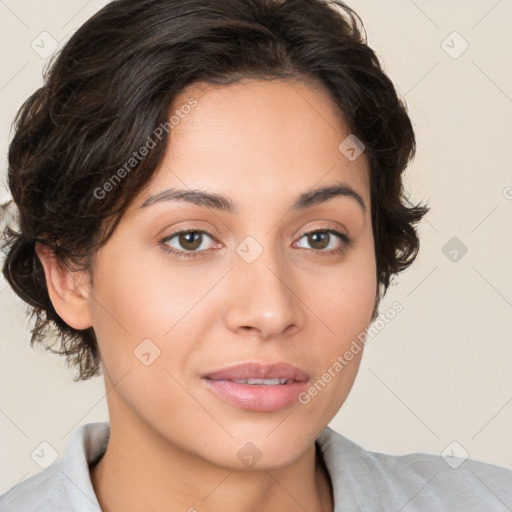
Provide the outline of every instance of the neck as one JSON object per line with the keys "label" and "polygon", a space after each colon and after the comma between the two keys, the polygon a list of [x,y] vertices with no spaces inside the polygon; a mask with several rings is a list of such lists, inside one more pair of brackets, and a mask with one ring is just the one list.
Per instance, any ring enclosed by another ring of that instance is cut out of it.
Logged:
{"label": "neck", "polygon": [[133,512],[142,510],[154,512],[177,510],[192,512],[228,512],[235,511],[258,512],[270,510],[333,512],[332,490],[329,476],[321,457],[317,454],[315,444],[310,447],[292,464],[273,470],[253,470],[243,471],[220,467],[183,450],[162,439],[156,434],[147,433],[147,428],[130,421],[130,428],[111,422],[109,443],[105,454],[91,471],[91,480],[101,508],[105,512]]}

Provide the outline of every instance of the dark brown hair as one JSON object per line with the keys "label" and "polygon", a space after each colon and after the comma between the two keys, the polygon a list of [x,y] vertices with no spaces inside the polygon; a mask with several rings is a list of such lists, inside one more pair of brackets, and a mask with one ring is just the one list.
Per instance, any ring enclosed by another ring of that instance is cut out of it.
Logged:
{"label": "dark brown hair", "polygon": [[70,269],[89,270],[98,249],[109,239],[130,202],[149,182],[164,155],[167,143],[164,136],[130,172],[99,199],[96,192],[151,138],[156,128],[168,122],[168,109],[176,95],[193,82],[229,85],[244,78],[305,80],[319,84],[330,93],[351,133],[363,142],[370,165],[372,226],[374,234],[378,284],[374,315],[392,277],[409,266],[418,254],[419,242],[414,226],[429,209],[425,206],[412,206],[403,193],[402,174],[415,152],[415,136],[404,102],[398,98],[393,85],[382,69],[375,53],[367,46],[364,26],[355,12],[339,0],[114,0],[92,16],[51,60],[44,73],[44,84],[24,102],[13,123],[14,134],[8,152],[8,183],[17,211],[17,228],[6,227],[3,238],[4,263],[2,272],[14,291],[26,302],[35,321],[30,344],[60,339],[61,351],[50,350],[66,356],[67,363],[78,369],[77,382],[100,374],[98,346],[93,328],[74,330],[58,316],[49,298],[43,268],[35,252],[35,241],[41,241],[51,247],[59,261]]}

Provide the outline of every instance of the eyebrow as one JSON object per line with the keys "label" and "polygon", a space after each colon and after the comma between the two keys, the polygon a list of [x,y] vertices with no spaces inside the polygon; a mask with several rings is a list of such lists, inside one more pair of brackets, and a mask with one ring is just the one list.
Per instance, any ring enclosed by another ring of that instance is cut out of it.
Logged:
{"label": "eyebrow", "polygon": [[[198,189],[183,189],[171,188],[149,196],[139,208],[145,208],[153,204],[170,201],[185,201],[200,206],[212,208],[221,211],[231,213],[239,213],[239,206],[229,198],[220,194],[211,192],[205,192]],[[309,207],[323,203],[334,197],[346,197],[355,200],[361,208],[364,214],[366,214],[366,204],[360,195],[351,187],[345,183],[339,183],[322,187],[306,192],[298,196],[293,203],[291,210],[296,211],[305,209]]]}

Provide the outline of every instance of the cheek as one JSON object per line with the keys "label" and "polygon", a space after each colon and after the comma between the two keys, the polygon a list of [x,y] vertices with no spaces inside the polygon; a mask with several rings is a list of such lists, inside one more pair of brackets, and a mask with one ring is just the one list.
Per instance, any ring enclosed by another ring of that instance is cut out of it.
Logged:
{"label": "cheek", "polygon": [[370,237],[368,242],[360,243],[357,250],[352,252],[323,285],[308,289],[307,299],[319,320],[319,326],[324,334],[316,337],[316,348],[309,358],[314,360],[315,375],[304,401],[319,414],[329,417],[339,409],[349,393],[357,374],[364,349],[364,333],[370,323],[375,301],[377,281],[373,241]]}
{"label": "cheek", "polygon": [[102,266],[96,273],[93,307],[94,330],[97,336],[106,377],[111,384],[116,384],[116,394],[111,394],[109,404],[119,416],[126,415],[128,410],[134,411],[138,416],[151,418],[158,424],[157,416],[163,411],[179,410],[191,405],[186,400],[190,398],[178,384],[182,380],[176,369],[187,365],[193,350],[195,336],[187,312],[197,299],[197,284],[190,284],[191,278],[190,273],[183,273],[169,268],[167,272],[164,259],[157,265],[152,262],[140,265],[144,258],[133,254],[120,258],[110,254],[102,260]]}
{"label": "cheek", "polygon": [[190,360],[197,351],[196,346],[203,337],[204,326],[211,318],[212,312],[205,309],[208,300],[201,299],[218,279],[218,272],[198,271],[184,265],[180,266],[167,261],[165,253],[157,248],[149,252],[127,251],[125,246],[122,254],[112,246],[102,256],[101,264],[95,273],[94,299],[91,304],[94,327],[97,336],[103,363],[114,382],[130,371],[130,380],[136,379],[144,387],[171,388],[175,385],[165,370],[175,373],[190,364]]}
{"label": "cheek", "polygon": [[95,320],[95,326],[102,330],[109,329],[110,333],[119,332],[121,336],[129,336],[133,338],[163,338],[190,310],[197,300],[199,291],[207,289],[204,278],[185,266],[181,267],[167,262],[165,253],[157,248],[153,248],[150,252],[139,250],[125,251],[121,254],[113,249],[103,254],[102,267],[98,268],[93,292],[96,299],[93,304]]}
{"label": "cheek", "polygon": [[376,264],[372,237],[366,237],[358,242],[358,247],[348,253],[345,261],[321,281],[321,285],[309,286],[306,292],[307,302],[325,325],[328,342],[326,346],[340,350],[358,336],[369,324],[375,303],[377,282],[376,275]]}

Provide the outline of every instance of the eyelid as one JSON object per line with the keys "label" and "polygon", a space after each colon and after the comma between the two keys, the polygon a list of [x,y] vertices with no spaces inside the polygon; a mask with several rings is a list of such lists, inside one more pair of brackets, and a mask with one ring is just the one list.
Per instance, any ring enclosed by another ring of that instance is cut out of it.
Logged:
{"label": "eyelid", "polygon": [[[187,233],[194,232],[198,233],[205,234],[211,238],[214,242],[219,243],[217,236],[210,232],[210,231],[203,228],[190,227],[186,227],[175,231],[159,240],[160,244],[167,242],[170,240],[183,233]],[[191,251],[194,252],[206,252],[204,251]],[[185,252],[187,251],[182,251]]]}
{"label": "eyelid", "polygon": [[170,233],[160,238],[160,241],[167,239],[176,235],[180,233],[193,231],[206,233],[217,241],[224,235],[215,228],[208,222],[197,220],[191,219],[186,221],[180,222],[170,228],[169,226],[161,230],[157,236],[159,236],[163,233],[170,231]]}
{"label": "eyelid", "polygon": [[306,249],[309,251],[313,251],[317,256],[326,257],[342,254],[353,246],[354,241],[352,237],[338,228],[335,228],[329,225],[325,225],[303,230],[296,241],[301,240],[305,236],[318,232],[327,233],[336,237],[340,240],[340,247],[329,250],[324,250]]}
{"label": "eyelid", "polygon": [[305,228],[300,231],[299,238],[303,237],[303,236],[312,232],[321,231],[335,231],[345,235],[348,239],[348,234],[346,234],[347,230],[343,227],[343,231],[331,222],[330,224],[328,221],[323,221],[324,223],[311,228]]}

